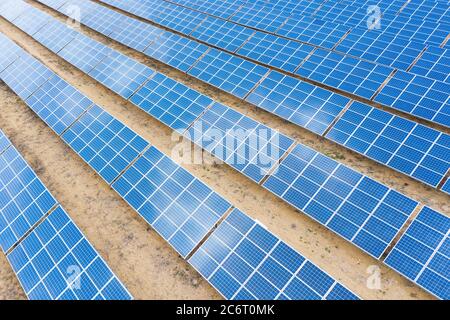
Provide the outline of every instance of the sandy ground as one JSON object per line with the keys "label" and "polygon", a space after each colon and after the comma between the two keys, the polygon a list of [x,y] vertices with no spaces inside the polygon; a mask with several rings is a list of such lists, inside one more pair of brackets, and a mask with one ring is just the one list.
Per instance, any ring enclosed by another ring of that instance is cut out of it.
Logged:
{"label": "sandy ground", "polygon": [[[0,126],[47,186],[64,207],[136,299],[221,299],[216,291],[206,282],[117,195],[22,102],[4,84],[0,84]],[[434,299],[431,295],[306,216],[300,213],[226,165],[182,165],[239,208],[260,221],[276,234],[364,299]],[[86,28],[81,28],[82,32],[196,89],[225,104],[294,138],[298,141],[314,148],[391,187],[448,215],[450,211],[449,197],[400,174],[341,147],[226,94],[118,44]],[[166,154],[171,155],[175,142],[169,129],[62,60],[7,22],[0,19],[0,30],[11,38],[98,104],[137,132]],[[16,278],[4,256],[0,256],[0,299],[25,299],[24,295]],[[369,289],[367,284],[370,266],[379,266],[381,274],[381,289]],[[55,16],[60,17],[50,10],[44,9]]]}

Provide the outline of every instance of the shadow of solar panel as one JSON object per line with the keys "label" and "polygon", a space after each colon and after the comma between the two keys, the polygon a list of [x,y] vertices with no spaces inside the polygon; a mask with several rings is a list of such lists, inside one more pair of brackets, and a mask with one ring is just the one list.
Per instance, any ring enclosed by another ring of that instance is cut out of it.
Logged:
{"label": "shadow of solar panel", "polygon": [[186,86],[160,73],[158,73],[153,77],[140,89],[131,97],[130,101],[143,110],[166,125],[180,133],[184,132],[205,110],[213,101],[213,100]]}
{"label": "shadow of solar panel", "polygon": [[5,254],[19,240],[46,214],[56,205],[56,201],[39,179],[23,158],[13,146],[11,146],[0,155],[0,245]]}
{"label": "shadow of solar panel", "polygon": [[238,50],[238,54],[268,65],[281,69],[288,72],[294,72],[303,60],[312,52],[313,48],[312,46],[286,39],[273,35],[261,32],[257,32]]}
{"label": "shadow of solar panel", "polygon": [[237,51],[254,33],[252,29],[245,27],[226,21],[213,17],[207,16],[203,22],[190,34],[190,36],[222,49],[233,52]]}
{"label": "shadow of solar panel", "polygon": [[111,50],[110,54],[106,57],[94,68],[88,74],[96,80],[108,88],[124,98],[127,99],[150,78],[155,72],[151,69],[131,58],[116,51]]}
{"label": "shadow of solar panel", "polygon": [[440,81],[447,83],[450,83],[450,75],[448,71],[448,67],[450,64],[450,50],[441,48],[431,46],[430,45],[420,58],[414,65],[410,71],[411,72],[422,76]]}
{"label": "shadow of solar panel", "polygon": [[319,134],[323,134],[344,108],[350,100],[343,96],[307,83],[297,79],[272,71],[252,92],[245,100],[267,111],[275,114],[286,120]]}
{"label": "shadow of solar panel", "polygon": [[93,103],[90,99],[87,98],[81,93],[58,76],[54,75],[31,96],[25,101],[30,108],[51,128],[59,135],[61,134],[83,114]]}
{"label": "shadow of solar panel", "polygon": [[100,107],[95,105],[76,122],[62,135],[62,139],[108,183],[113,182],[120,174],[125,169],[147,148],[148,144],[144,139],[139,136]]}
{"label": "shadow of solar panel", "polygon": [[130,300],[132,297],[70,218],[59,205],[55,210],[20,243],[7,257],[15,272],[29,300]]}
{"label": "shadow of solar panel", "polygon": [[240,98],[245,98],[260,80],[268,73],[269,69],[237,57],[215,49],[211,49],[192,68],[188,73],[189,74],[216,87],[232,94]]}
{"label": "shadow of solar panel", "polygon": [[296,74],[345,91],[365,98],[370,99],[385,81],[394,69],[361,60],[330,51],[317,49],[313,53],[300,67],[296,72]]}
{"label": "shadow of solar panel", "polygon": [[271,170],[278,163],[281,158],[294,143],[293,140],[268,127],[263,125],[240,113],[219,103],[215,103],[201,117],[185,134],[186,137],[216,157],[256,182],[260,182]]}
{"label": "shadow of solar panel", "polygon": [[0,73],[4,70],[16,60],[18,59],[22,52],[22,49],[11,40],[2,33],[0,31]]}
{"label": "shadow of solar panel", "polygon": [[424,207],[413,221],[406,231],[385,260],[386,264],[442,300],[450,300],[450,264],[449,251],[450,239],[449,235],[450,231],[450,219],[442,214],[427,207]]}
{"label": "shadow of solar panel", "polygon": [[93,69],[103,60],[110,54],[114,51],[114,50],[82,34],[78,33],[76,37],[66,46],[62,50],[58,52],[58,55],[84,72],[89,73]]}
{"label": "shadow of solar panel", "polygon": [[267,189],[331,230],[343,237],[374,257],[379,258],[393,240],[416,207],[417,202],[321,154],[303,145],[298,145],[293,150],[281,163],[273,175],[269,177],[263,185]]}
{"label": "shadow of solar panel", "polygon": [[25,100],[30,96],[54,74],[54,73],[37,60],[30,56],[22,54],[20,58],[15,60],[11,65],[0,73],[1,79],[21,98]]}
{"label": "shadow of solar panel", "polygon": [[111,186],[166,240],[170,243],[181,256],[186,257],[200,242],[229,209],[231,205],[199,180],[152,146]]}
{"label": "shadow of solar panel", "polygon": [[149,56],[173,67],[186,73],[194,63],[208,50],[207,46],[170,32],[165,32],[161,29],[159,29],[162,34],[146,49],[144,53]]}
{"label": "shadow of solar panel", "polygon": [[4,152],[11,144],[11,143],[1,129],[0,131],[0,154]]}
{"label": "shadow of solar panel", "polygon": [[344,299],[354,300],[358,298],[332,278],[249,217],[235,208],[188,261],[212,286],[214,286],[226,299],[235,300],[267,300],[284,299],[299,300]]}
{"label": "shadow of solar panel", "polygon": [[57,53],[72,41],[77,35],[76,31],[67,27],[67,25],[56,20],[51,20],[50,22],[33,35],[33,38],[49,49],[55,53]]}
{"label": "shadow of solar panel", "polygon": [[327,138],[336,142],[372,159],[429,185],[437,187],[450,168],[450,136],[441,132],[358,102],[354,102],[327,134]]}
{"label": "shadow of solar panel", "polygon": [[375,97],[375,101],[412,115],[449,127],[450,127],[450,107],[449,102],[450,84],[441,82],[406,72],[398,71],[383,88],[379,94]]}

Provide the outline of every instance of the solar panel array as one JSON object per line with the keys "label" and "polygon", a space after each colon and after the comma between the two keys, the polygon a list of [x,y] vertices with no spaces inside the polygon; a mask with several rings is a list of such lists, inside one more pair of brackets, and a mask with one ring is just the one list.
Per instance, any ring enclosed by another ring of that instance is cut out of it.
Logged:
{"label": "solar panel array", "polygon": [[[147,148],[140,155],[127,153],[125,144],[142,146],[148,143],[99,107],[94,105],[71,125],[62,136],[80,155],[86,162],[90,161],[88,156],[102,157],[102,165],[116,155],[125,158],[135,156],[128,166],[113,182],[112,186],[146,221],[184,257],[200,244],[220,220],[232,208],[229,203],[154,147]],[[106,267],[100,263],[86,241],[80,234],[78,229],[70,222],[62,209],[57,209],[26,238],[23,242],[12,251],[10,261],[28,295],[33,298],[89,299],[94,298],[120,298],[124,291],[115,280],[108,280]],[[358,299],[355,295],[310,263],[309,267],[317,277],[334,283],[326,297],[330,299]],[[81,273],[70,280],[66,287],[61,286],[61,281],[66,280],[64,271],[69,263],[76,266]],[[113,178],[110,174],[116,167],[106,169],[102,166],[98,167],[91,162],[95,170],[107,180]],[[78,278],[85,284],[83,292],[76,292],[72,285],[77,283]],[[282,254],[293,255],[292,250],[279,253],[281,261],[288,260]],[[35,68],[42,68],[42,64],[38,63]],[[309,298],[320,298],[318,295]],[[306,284],[310,281],[305,277]],[[122,142],[119,138],[127,139]],[[28,57],[32,57],[23,52]]]}
{"label": "solar panel array", "polygon": [[132,299],[131,295],[88,241],[17,150],[10,142],[1,130],[0,133],[0,200],[0,245],[18,278],[21,285],[30,300],[89,300],[93,299],[116,300],[127,300]]}
{"label": "solar panel array", "polygon": [[449,253],[450,237],[450,219],[428,207],[424,207],[413,221],[386,259],[385,263],[403,275],[424,288],[441,299],[446,300],[450,300],[450,257]]}
{"label": "solar panel array", "polygon": [[338,299],[353,300],[358,298],[317,267],[259,224],[236,208],[219,226],[201,247],[194,254],[189,261],[208,281],[213,286],[227,299],[238,300],[276,300],[333,300]]}

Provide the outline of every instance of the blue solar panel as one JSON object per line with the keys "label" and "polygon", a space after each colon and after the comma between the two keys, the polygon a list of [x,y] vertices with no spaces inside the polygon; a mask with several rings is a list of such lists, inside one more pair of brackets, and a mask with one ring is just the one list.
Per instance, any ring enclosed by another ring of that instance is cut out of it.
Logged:
{"label": "blue solar panel", "polygon": [[39,61],[28,55],[23,55],[18,59],[17,59],[7,68],[0,73],[1,78],[18,96],[24,100],[28,98],[32,94],[51,77],[54,73],[41,63]]}
{"label": "blue solar panel", "polygon": [[450,258],[449,254],[450,238],[450,219],[442,214],[427,207],[424,207],[395,246],[386,259],[385,263],[403,275],[427,290],[442,300],[450,300]]}
{"label": "blue solar panel", "polygon": [[441,124],[450,128],[450,107],[449,102],[450,84],[437,81],[407,72],[398,71],[383,88],[379,94],[375,96],[375,101],[404,112],[409,113],[415,116]]}
{"label": "blue solar panel", "polygon": [[104,59],[110,54],[114,51],[114,50],[82,34],[78,33],[74,40],[72,41],[59,52],[58,51],[58,55],[84,72],[88,73]]}
{"label": "blue solar panel", "polygon": [[257,61],[283,70],[289,72],[294,72],[300,64],[312,51],[314,47],[291,40],[286,39],[273,35],[260,32],[256,32],[242,47],[237,53],[244,56]]}
{"label": "blue solar panel", "polygon": [[67,2],[69,1],[67,0],[37,0],[40,2],[56,10],[58,9]]}
{"label": "blue solar panel", "polygon": [[354,102],[333,127],[327,135],[328,138],[376,161],[386,165],[434,187],[437,187],[450,168],[450,136],[433,129],[358,102]]}
{"label": "blue solar panel", "polygon": [[246,2],[246,0],[200,0],[196,1],[188,0],[174,0],[173,2],[180,5],[186,6],[199,11],[204,12],[211,15],[220,17],[224,19],[230,18],[237,10],[240,6]]}
{"label": "blue solar panel", "polygon": [[75,151],[79,154],[81,158],[89,164],[103,179],[109,183],[113,182],[120,174],[125,169],[145,150],[148,145],[146,141],[101,108],[95,105],[86,113],[63,134],[62,139]]}
{"label": "blue solar panel", "polygon": [[401,10],[400,15],[403,15],[409,17],[437,22],[444,22],[448,23],[450,20],[450,9],[446,1],[409,1],[405,7]]}
{"label": "blue solar panel", "polygon": [[298,145],[281,163],[272,176],[265,182],[263,186],[295,207],[378,259],[389,245],[417,206],[416,202],[385,186],[303,145]]}
{"label": "blue solar panel", "polygon": [[143,110],[166,125],[180,133],[184,132],[205,110],[214,101],[202,94],[160,73],[158,73],[153,77],[138,91],[131,97],[130,101]]}
{"label": "blue solar panel", "polygon": [[341,25],[315,19],[311,17],[299,15],[294,15],[287,19],[285,23],[276,33],[279,35],[309,43],[315,45],[330,49],[334,47],[349,30],[349,28]]}
{"label": "blue solar panel", "polygon": [[22,14],[24,12],[30,8],[30,6],[26,3],[22,1],[10,0],[6,0],[6,2],[2,3],[0,6],[0,15],[4,18],[9,21],[12,21]]}
{"label": "blue solar panel", "polygon": [[236,300],[270,300],[281,299],[302,300],[341,299],[354,300],[359,298],[336,281],[255,221],[237,209],[234,209],[190,259],[189,263],[213,286],[227,299]]}
{"label": "blue solar panel", "polygon": [[0,31],[0,73],[10,65],[16,60],[18,59],[22,52],[22,49],[6,36],[2,33]]}
{"label": "blue solar panel", "polygon": [[[204,20],[208,16],[202,13],[197,12],[187,8],[183,8],[172,4],[166,3],[166,7],[162,8],[160,14],[156,18],[150,19],[159,24],[166,27],[187,35],[191,34]],[[147,18],[147,15],[143,14],[144,18]],[[142,13],[137,14],[142,16]]]}
{"label": "blue solar panel", "polygon": [[267,73],[269,69],[237,57],[215,49],[211,49],[193,67],[188,73],[189,74],[216,87],[232,94],[240,98],[244,98]]}
{"label": "blue solar panel", "polygon": [[38,226],[7,256],[28,298],[32,300],[129,300],[133,297],[120,282],[103,260],[63,209],[59,206]]}
{"label": "blue solar panel", "polygon": [[155,72],[151,69],[131,58],[116,51],[113,51],[92,70],[88,74],[96,80],[108,88],[126,99],[127,99],[150,78]]}
{"label": "blue solar panel", "polygon": [[450,196],[450,179],[447,179],[447,180],[444,185],[443,185],[441,190],[449,194]]}
{"label": "blue solar panel", "polygon": [[54,74],[47,83],[42,86],[31,96],[25,101],[30,108],[51,128],[59,135],[78,119],[93,103],[90,99],[87,98],[81,93],[58,76]]}
{"label": "blue solar panel", "polygon": [[26,11],[14,20],[14,24],[20,29],[30,35],[34,34],[47,24],[51,18],[50,16],[39,10],[35,8],[30,6]]}
{"label": "blue solar panel", "polygon": [[410,71],[412,73],[418,74],[423,76],[429,78],[448,83],[450,83],[450,74],[448,71],[448,67],[450,64],[450,50],[436,47],[430,45],[420,58],[414,65]]}
{"label": "blue solar panel", "polygon": [[240,113],[219,103],[214,103],[196,123],[186,132],[185,136],[200,146],[204,149],[256,182],[260,182],[280,160],[281,158],[294,143],[293,140],[268,127],[263,125]]}
{"label": "blue solar panel", "polygon": [[307,83],[297,79],[272,71],[252,92],[245,100],[267,111],[275,114],[293,123],[319,134],[323,134],[329,126],[336,118],[348,103],[351,100],[343,96]]}
{"label": "blue solar panel", "polygon": [[226,21],[214,17],[208,16],[190,35],[190,36],[205,42],[209,44],[231,52],[237,51],[255,32],[251,29]]}
{"label": "blue solar panel", "polygon": [[313,53],[300,67],[296,72],[296,74],[345,91],[365,98],[370,99],[385,81],[394,69],[354,58],[331,51],[318,49],[313,52]]}
{"label": "blue solar panel", "polygon": [[56,201],[16,149],[12,146],[0,155],[0,246],[5,253],[19,240],[46,214],[56,205]]}
{"label": "blue solar panel", "polygon": [[0,131],[0,154],[4,152],[11,144],[11,143],[1,129]]}
{"label": "blue solar panel", "polygon": [[48,24],[39,30],[38,32],[33,35],[33,38],[55,53],[57,53],[68,44],[77,36],[77,32],[73,29],[69,28],[63,23],[56,20],[51,20]]}
{"label": "blue solar panel", "polygon": [[202,240],[227,211],[231,205],[208,187],[155,148],[151,147],[148,151],[133,164],[112,186],[149,224],[185,258]]}
{"label": "blue solar panel", "polygon": [[199,43],[178,35],[171,32],[163,32],[145,51],[144,53],[149,56],[184,72],[187,72],[194,63],[208,50],[208,46]]}

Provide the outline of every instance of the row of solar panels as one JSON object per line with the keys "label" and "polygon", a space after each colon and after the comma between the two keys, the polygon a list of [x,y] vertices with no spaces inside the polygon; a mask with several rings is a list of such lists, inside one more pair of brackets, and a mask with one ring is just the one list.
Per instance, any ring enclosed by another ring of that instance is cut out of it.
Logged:
{"label": "row of solar panels", "polygon": [[[374,101],[406,113],[449,127],[450,123],[450,107],[448,103],[450,88],[450,84],[391,67],[372,62],[354,57],[330,50],[297,43],[264,33],[256,32],[250,28],[241,26],[209,16],[204,19],[200,25],[194,25],[188,30],[179,30],[168,22],[155,20],[148,12],[137,9],[137,1],[107,1],[122,9],[190,36],[198,40],[221,49],[283,70],[366,99]],[[221,82],[217,78],[217,69],[233,72],[225,67],[212,63],[221,60],[216,51],[206,53],[204,58],[189,72],[208,82]],[[85,1],[71,0],[57,10],[67,13],[67,8],[75,4],[80,7],[83,12],[94,12],[99,6]],[[236,90],[231,92],[243,99],[259,80],[264,79],[267,69],[262,69],[260,74],[254,72],[253,68],[249,68],[249,72],[255,73],[251,77],[256,80],[245,90]],[[416,58],[422,53],[424,48],[416,50],[416,54],[408,58],[401,58],[407,69],[414,64]],[[183,21],[183,29],[189,20],[192,25],[192,17],[180,10],[178,19]],[[447,76],[445,63],[438,69]],[[82,22],[90,26],[88,18],[81,17]],[[110,12],[111,18],[118,17],[117,13]],[[355,43],[365,43],[364,39],[357,39]],[[199,71],[198,65],[202,65],[206,70]],[[229,56],[225,54],[222,58],[226,64],[228,59],[223,58]],[[105,15],[103,12],[95,15]],[[347,45],[344,39],[343,46]],[[450,33],[450,28],[445,37]],[[393,56],[391,51],[388,56]]]}
{"label": "row of solar panels", "polygon": [[[166,156],[104,110],[91,102],[79,92],[7,38],[1,34],[2,51],[0,55],[3,66],[9,63],[0,73],[0,78],[25,101],[28,106],[46,123],[127,202],[178,252],[185,258],[196,248],[232,208],[231,204]],[[226,299],[358,299],[356,296],[255,221],[237,209],[233,210],[205,242],[193,254],[189,261]],[[40,292],[31,298],[49,298]],[[274,274],[282,274],[284,278],[274,278]],[[24,79],[25,74],[31,77]]]}
{"label": "row of solar panels", "polygon": [[[380,256],[416,207],[417,203],[382,185],[308,148],[301,145],[297,145],[275,172],[263,185],[289,203],[302,210],[315,219],[376,257]],[[165,111],[171,104],[166,101],[160,104],[162,94],[168,94],[168,89],[177,87],[177,92],[189,92],[189,99],[198,101],[200,96],[193,96],[194,92],[170,79],[166,78],[162,75],[156,74],[147,84],[143,84],[142,91],[150,97],[145,106]],[[238,114],[227,107],[215,104],[210,106],[205,115],[209,112],[217,114],[221,112],[233,115],[228,121],[239,122]],[[131,198],[130,203],[136,202],[135,208],[139,209],[141,205],[140,201]],[[254,120],[248,119],[241,123],[250,123]],[[136,63],[127,62],[121,65],[132,65]],[[114,79],[121,79],[116,74]],[[112,88],[111,83],[105,86]],[[108,73],[115,72],[111,68]],[[158,83],[163,85],[158,89]],[[131,100],[138,95],[133,95]],[[127,57],[121,56],[127,61]]]}
{"label": "row of solar panels", "polygon": [[[205,55],[205,46],[122,15],[120,17],[128,27],[115,28],[118,24],[119,18],[111,18],[119,13],[91,3],[97,10],[86,10],[81,21],[96,30],[122,43],[142,51],[142,43],[153,43],[143,53],[182,70],[222,89],[241,97],[265,110],[319,134],[327,133],[326,137],[369,158],[436,188],[442,183],[450,167],[450,139],[449,135],[361,103],[354,102],[348,107],[350,99],[274,71],[267,74],[267,69],[215,49],[211,50]],[[49,17],[36,9],[32,8],[15,19],[13,23],[58,54],[103,83],[109,78],[100,79],[101,74],[91,70],[95,64],[110,53],[108,49],[92,41],[80,36],[60,23],[52,20],[49,24]],[[177,104],[176,110],[170,110],[172,117],[148,104],[148,86],[152,86],[150,90],[157,90],[153,80],[147,87],[136,93],[131,101],[176,130],[182,131],[203,112],[198,103],[205,108],[213,101],[186,88],[190,101],[197,101],[191,106],[184,101]],[[120,91],[111,88],[125,98],[129,98],[135,89],[153,72],[129,58],[128,61],[135,66],[130,74],[140,74],[139,81],[134,80]],[[129,75],[113,75],[109,69],[107,73],[111,79],[129,79]],[[21,21],[30,20],[41,21],[32,28],[28,22],[25,26]],[[441,190],[448,192],[448,182]],[[123,58],[115,52],[118,61]],[[173,87],[177,84],[173,82],[168,87]],[[160,94],[162,100],[166,98],[164,94]],[[101,21],[109,21],[105,26]],[[51,41],[56,38],[57,44]],[[91,17],[86,12],[92,12]],[[157,79],[165,76],[159,75]]]}
{"label": "row of solar panels", "polygon": [[47,189],[21,155],[0,129],[0,246],[7,257],[21,285],[29,299],[80,300],[125,300],[132,299],[131,295],[111,270],[68,215]]}

